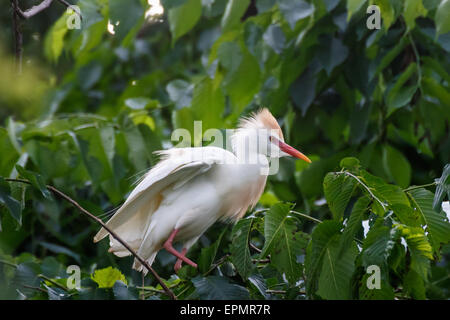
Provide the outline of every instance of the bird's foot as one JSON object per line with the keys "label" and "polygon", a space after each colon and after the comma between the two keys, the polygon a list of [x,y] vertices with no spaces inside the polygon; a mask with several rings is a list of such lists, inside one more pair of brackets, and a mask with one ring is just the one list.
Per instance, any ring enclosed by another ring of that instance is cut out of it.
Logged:
{"label": "bird's foot", "polygon": [[[163,246],[167,251],[175,256],[180,260],[194,267],[195,268],[197,268],[197,264],[192,261],[188,258],[185,255],[186,252],[183,254],[175,250],[175,249],[172,245],[173,240],[175,236],[178,231],[179,230],[175,229],[174,230],[171,234],[168,239],[164,244]],[[181,264],[180,262],[180,266],[181,268]]]}

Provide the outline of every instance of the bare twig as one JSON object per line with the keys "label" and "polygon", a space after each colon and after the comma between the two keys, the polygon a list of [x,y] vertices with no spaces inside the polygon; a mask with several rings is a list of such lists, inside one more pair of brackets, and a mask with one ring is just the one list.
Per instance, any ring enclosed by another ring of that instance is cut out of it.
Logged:
{"label": "bare twig", "polygon": [[15,10],[19,16],[25,19],[28,19],[39,13],[44,10],[50,6],[53,0],[43,0],[40,4],[36,5],[25,11],[22,11],[17,4],[17,0],[13,0],[16,4]]}
{"label": "bare twig", "polygon": [[311,216],[298,212],[296,211],[292,210],[289,212],[300,216],[317,223],[322,223],[322,221]]}
{"label": "bare twig", "polygon": [[[101,220],[85,209],[74,200],[68,196],[51,185],[47,185],[46,188],[56,195],[62,198],[71,204],[75,207],[82,213],[90,218],[99,224],[115,239],[131,253],[145,268],[150,271],[163,288],[165,293],[170,297],[175,300],[177,298],[174,294],[166,285],[153,268],[141,257],[123,240],[111,229]],[[27,184],[31,184],[28,180],[16,179],[11,179],[9,178],[4,181],[24,183]]]}
{"label": "bare twig", "polygon": [[13,25],[15,44],[15,60],[16,70],[18,74],[22,74],[22,67],[23,45],[23,39],[21,29],[21,24],[18,13],[20,9],[18,9],[18,0],[13,0],[11,1],[12,11],[12,15]]}
{"label": "bare twig", "polygon": [[255,246],[253,243],[249,242],[249,246],[254,250],[259,253],[263,252],[262,251],[262,250]]}

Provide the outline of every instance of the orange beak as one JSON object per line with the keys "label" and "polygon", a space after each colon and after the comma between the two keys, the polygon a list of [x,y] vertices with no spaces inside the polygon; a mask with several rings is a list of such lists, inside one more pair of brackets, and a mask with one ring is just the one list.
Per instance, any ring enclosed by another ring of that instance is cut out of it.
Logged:
{"label": "orange beak", "polygon": [[309,163],[311,163],[311,160],[306,156],[302,153],[289,145],[283,142],[278,140],[278,145],[281,151],[282,151],[294,157],[305,161]]}

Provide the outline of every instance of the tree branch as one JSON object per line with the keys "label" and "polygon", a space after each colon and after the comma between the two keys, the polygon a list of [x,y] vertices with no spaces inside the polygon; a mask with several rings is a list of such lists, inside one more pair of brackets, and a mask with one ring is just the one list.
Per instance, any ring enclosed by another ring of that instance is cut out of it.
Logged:
{"label": "tree branch", "polygon": [[[176,300],[176,296],[174,294],[166,285],[153,268],[141,257],[123,240],[101,220],[85,209],[74,200],[65,194],[54,187],[50,185],[46,185],[47,189],[56,195],[62,198],[71,204],[75,207],[82,213],[99,224],[114,238],[121,244],[146,268],[150,271],[162,287],[167,295],[174,300]],[[12,182],[16,182],[28,184],[32,184],[27,180],[6,178],[5,181]]]}
{"label": "tree branch", "polygon": [[[53,0],[43,0],[40,4],[36,5],[25,11],[21,10],[18,5],[17,5],[15,9],[19,16],[25,19],[29,19],[30,18],[49,7],[51,4]],[[17,3],[17,0],[13,0],[13,1]]]}
{"label": "tree branch", "polygon": [[13,0],[11,1],[12,11],[12,15],[13,25],[15,44],[15,60],[16,70],[18,74],[22,74],[22,63],[23,43],[23,39],[21,29],[20,21],[18,13],[18,10],[20,10],[18,6],[18,0]]}

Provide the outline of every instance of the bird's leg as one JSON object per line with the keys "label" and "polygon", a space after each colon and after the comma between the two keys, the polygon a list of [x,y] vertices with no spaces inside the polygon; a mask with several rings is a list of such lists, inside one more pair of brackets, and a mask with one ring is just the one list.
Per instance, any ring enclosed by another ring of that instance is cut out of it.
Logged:
{"label": "bird's leg", "polygon": [[[182,260],[179,258],[178,258],[174,266],[174,269],[176,273],[177,273],[180,268],[181,268],[183,260]],[[183,248],[181,253],[182,257],[183,255],[184,257],[187,251],[187,248]]]}
{"label": "bird's leg", "polygon": [[174,229],[167,240],[164,244],[163,246],[167,251],[183,261],[188,264],[194,267],[195,268],[197,268],[197,264],[192,261],[182,254],[175,250],[172,245],[174,239],[176,235],[179,230],[178,229]]}

